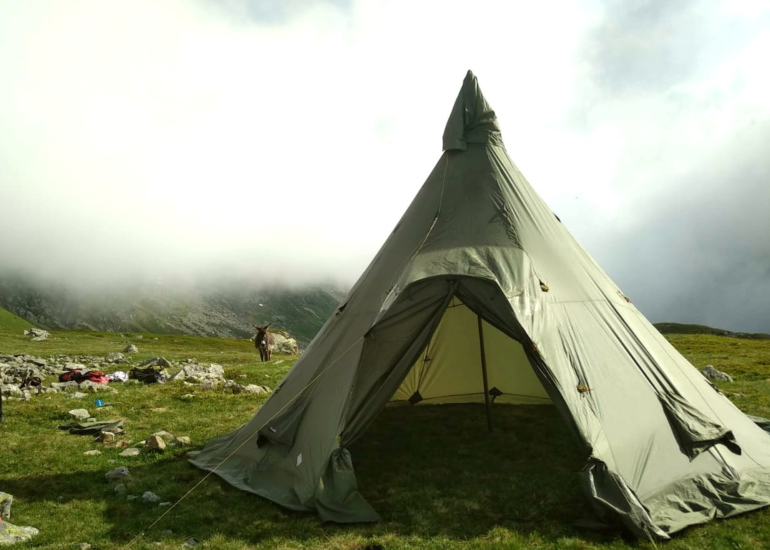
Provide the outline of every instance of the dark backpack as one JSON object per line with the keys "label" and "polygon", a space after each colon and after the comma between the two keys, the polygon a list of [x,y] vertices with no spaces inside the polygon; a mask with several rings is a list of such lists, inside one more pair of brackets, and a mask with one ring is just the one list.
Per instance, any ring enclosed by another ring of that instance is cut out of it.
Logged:
{"label": "dark backpack", "polygon": [[79,382],[78,378],[81,376],[81,370],[79,369],[63,372],[59,377],[59,382],[67,382],[72,381]]}
{"label": "dark backpack", "polygon": [[141,367],[136,367],[131,370],[129,374],[129,378],[134,379],[146,384],[155,383],[165,383],[168,379],[168,375],[164,368],[155,365],[151,365],[143,368]]}

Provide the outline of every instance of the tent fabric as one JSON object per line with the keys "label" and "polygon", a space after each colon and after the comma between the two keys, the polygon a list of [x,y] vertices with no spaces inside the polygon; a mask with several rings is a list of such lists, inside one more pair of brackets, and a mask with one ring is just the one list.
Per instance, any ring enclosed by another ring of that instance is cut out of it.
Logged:
{"label": "tent fabric", "polygon": [[209,442],[192,464],[216,473],[235,486],[255,493],[291,509],[317,512],[322,519],[341,523],[376,521],[380,518],[359,491],[348,445],[363,435],[375,417],[390,400],[423,406],[433,403],[485,400],[479,354],[479,317],[486,349],[489,386],[501,403],[541,403],[554,405],[588,458],[579,477],[581,486],[600,519],[622,522],[635,535],[663,539],[688,526],[770,505],[770,437],[712,386],[654,328],[568,232],[507,156],[495,115],[469,71],[444,131],[444,153],[398,224],[340,306],[256,415],[239,429]]}

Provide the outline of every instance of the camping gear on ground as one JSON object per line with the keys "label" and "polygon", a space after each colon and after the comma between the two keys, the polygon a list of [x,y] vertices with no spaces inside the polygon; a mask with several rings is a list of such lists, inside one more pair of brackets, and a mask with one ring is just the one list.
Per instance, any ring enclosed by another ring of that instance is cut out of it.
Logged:
{"label": "camping gear on ground", "polygon": [[112,420],[110,421],[88,422],[71,422],[57,427],[62,430],[68,430],[70,434],[77,435],[98,435],[104,432],[110,432],[116,435],[125,433],[123,426],[124,422],[121,420],[118,421]]}
{"label": "camping gear on ground", "polygon": [[63,373],[59,375],[59,382],[64,383],[62,382],[67,382],[72,381],[79,382],[78,378],[81,372],[81,369],[73,369],[75,370],[70,370]]}
{"label": "camping gear on ground", "polygon": [[84,373],[79,369],[75,369],[63,373],[59,375],[59,382],[66,382],[73,381],[79,384],[85,381],[89,381],[96,384],[109,384],[109,377],[104,372],[91,370]]}
{"label": "camping gear on ground", "polygon": [[108,384],[109,380],[108,376],[104,372],[98,371],[87,371],[83,376],[83,381],[89,381],[96,384]]}
{"label": "camping gear on ground", "polygon": [[126,382],[129,380],[129,376],[126,372],[122,371],[116,371],[107,375],[110,382]]}
{"label": "camping gear on ground", "polygon": [[18,386],[22,389],[29,387],[36,387],[42,385],[42,379],[37,376],[29,376],[24,378],[20,386]]}
{"label": "camping gear on ground", "polygon": [[138,380],[143,383],[147,384],[156,383],[165,383],[168,379],[168,373],[163,367],[155,365],[150,365],[144,368],[140,367],[136,367],[131,370],[129,374],[129,378]]}
{"label": "camping gear on ground", "polygon": [[770,437],[720,393],[653,327],[572,236],[513,164],[504,147],[496,116],[481,93],[476,79],[469,71],[444,131],[444,155],[363,275],[258,413],[238,430],[210,441],[192,464],[215,473],[240,489],[251,491],[291,509],[318,513],[323,521],[364,522],[381,519],[359,491],[348,446],[364,434],[376,416],[390,400],[418,406],[440,403],[486,403],[494,396],[495,405],[539,404],[556,407],[586,456],[579,481],[598,518],[608,523],[618,519],[636,536],[663,539],[685,527],[770,505]]}

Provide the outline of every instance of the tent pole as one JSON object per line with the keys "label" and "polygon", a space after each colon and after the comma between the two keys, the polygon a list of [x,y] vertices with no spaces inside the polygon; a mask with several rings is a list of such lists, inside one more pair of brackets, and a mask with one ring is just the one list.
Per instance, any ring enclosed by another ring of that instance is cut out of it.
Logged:
{"label": "tent pole", "polygon": [[489,433],[493,433],[489,395],[487,371],[486,364],[486,358],[484,344],[482,320],[481,316],[477,316],[480,348],[481,361],[483,380],[485,403],[486,412],[488,429]]}

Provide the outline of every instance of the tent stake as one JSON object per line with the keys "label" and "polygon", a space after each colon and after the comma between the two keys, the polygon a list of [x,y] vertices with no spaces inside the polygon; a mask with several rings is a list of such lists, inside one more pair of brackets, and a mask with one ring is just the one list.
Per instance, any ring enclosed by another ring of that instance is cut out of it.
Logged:
{"label": "tent stake", "polygon": [[483,380],[485,403],[486,412],[488,429],[489,433],[493,433],[489,395],[487,371],[486,366],[486,360],[484,344],[482,320],[481,316],[477,316],[478,320],[478,326],[480,349]]}

